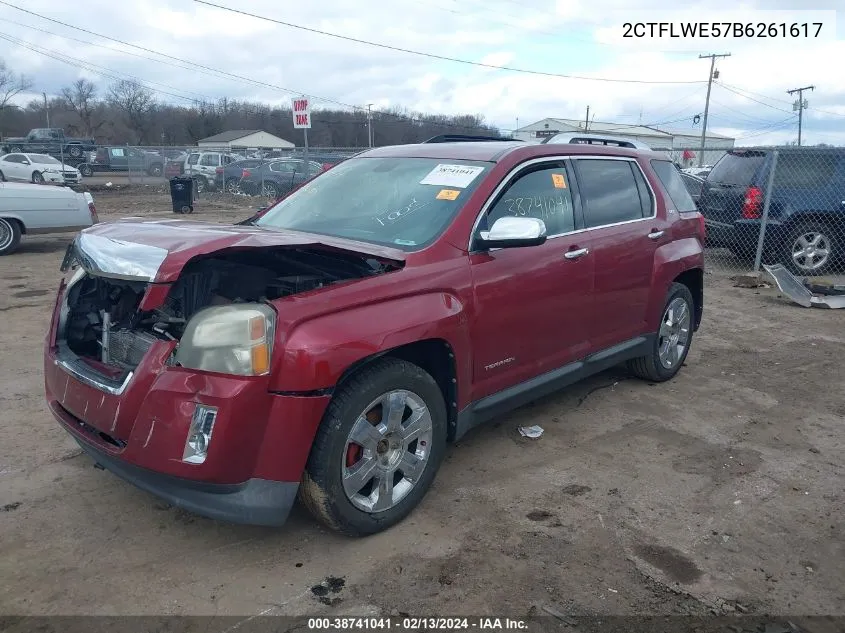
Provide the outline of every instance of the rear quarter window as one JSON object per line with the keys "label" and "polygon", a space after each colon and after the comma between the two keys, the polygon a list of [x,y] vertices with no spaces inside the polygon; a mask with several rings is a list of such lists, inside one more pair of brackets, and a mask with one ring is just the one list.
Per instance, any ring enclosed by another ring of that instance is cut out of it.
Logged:
{"label": "rear quarter window", "polygon": [[717,163],[707,177],[707,181],[725,185],[746,187],[754,183],[755,177],[765,161],[766,156],[764,152],[750,151],[746,152],[730,152],[724,155]]}
{"label": "rear quarter window", "polygon": [[651,165],[667,193],[674,207],[677,212],[685,212],[696,211],[696,206],[686,186],[682,177],[675,166],[670,161],[652,160]]}

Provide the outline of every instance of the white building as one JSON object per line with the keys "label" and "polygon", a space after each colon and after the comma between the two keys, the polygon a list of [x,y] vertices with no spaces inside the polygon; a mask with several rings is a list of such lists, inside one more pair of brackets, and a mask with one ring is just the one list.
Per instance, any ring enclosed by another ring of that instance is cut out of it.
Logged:
{"label": "white building", "polygon": [[293,149],[295,144],[261,130],[232,130],[199,140],[196,145],[201,148],[234,150],[241,149]]}
{"label": "white building", "polygon": [[[585,129],[585,121],[559,118],[546,118],[535,123],[521,127],[514,132],[513,137],[529,142],[539,142],[548,137],[565,132],[584,132],[630,138],[644,143],[655,150],[664,151],[674,160],[686,166],[698,164],[698,149],[701,144],[701,135],[693,130],[680,130],[628,124],[591,121],[589,127]],[[706,149],[704,159],[704,164],[713,164],[724,154],[724,150],[734,147],[734,138],[708,133],[705,140]]]}

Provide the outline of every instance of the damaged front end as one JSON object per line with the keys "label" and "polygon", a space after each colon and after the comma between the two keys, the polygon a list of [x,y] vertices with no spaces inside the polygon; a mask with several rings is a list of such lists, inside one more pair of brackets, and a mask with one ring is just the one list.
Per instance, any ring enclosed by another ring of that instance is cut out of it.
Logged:
{"label": "damaged front end", "polygon": [[269,303],[275,300],[398,269],[400,264],[364,254],[311,245],[236,249],[202,254],[187,261],[174,283],[156,283],[156,272],[168,253],[161,248],[82,234],[69,248],[61,268],[69,278],[63,297],[54,343],[58,351],[58,360],[68,370],[113,392],[126,382],[156,342],[172,345],[168,364],[236,375],[261,375],[269,373],[276,313]]}

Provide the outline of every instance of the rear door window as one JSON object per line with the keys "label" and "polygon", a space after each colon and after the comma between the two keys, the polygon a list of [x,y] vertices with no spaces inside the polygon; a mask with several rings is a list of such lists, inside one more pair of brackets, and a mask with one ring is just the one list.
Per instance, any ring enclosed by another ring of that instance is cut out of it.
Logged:
{"label": "rear door window", "polygon": [[577,159],[575,162],[586,227],[593,228],[642,218],[651,214],[651,209],[644,210],[631,162],[627,160],[593,159]]}
{"label": "rear door window", "polygon": [[681,212],[696,211],[696,206],[685,185],[682,177],[675,166],[670,161],[652,160],[651,165],[665,189],[671,201],[674,205],[676,211]]}
{"label": "rear door window", "polygon": [[743,152],[729,152],[722,157],[714,167],[707,178],[708,182],[724,185],[745,187],[753,184],[758,171],[765,162],[766,153],[757,151],[745,151]]}

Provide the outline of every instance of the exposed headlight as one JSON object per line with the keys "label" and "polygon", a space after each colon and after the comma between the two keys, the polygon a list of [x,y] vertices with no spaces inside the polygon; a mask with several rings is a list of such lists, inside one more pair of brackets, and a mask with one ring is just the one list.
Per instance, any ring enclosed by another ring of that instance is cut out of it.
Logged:
{"label": "exposed headlight", "polygon": [[261,304],[238,304],[205,308],[194,315],[187,324],[183,335],[175,354],[175,361],[183,367],[237,375],[264,375],[269,373],[276,313],[268,306]]}
{"label": "exposed headlight", "polygon": [[63,172],[56,169],[50,168],[46,168],[42,170],[42,173],[58,174]]}

